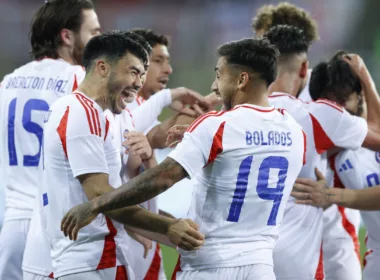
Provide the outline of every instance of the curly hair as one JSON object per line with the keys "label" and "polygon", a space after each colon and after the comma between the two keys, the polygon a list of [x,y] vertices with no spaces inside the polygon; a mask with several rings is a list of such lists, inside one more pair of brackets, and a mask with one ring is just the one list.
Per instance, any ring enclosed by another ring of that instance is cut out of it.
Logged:
{"label": "curly hair", "polygon": [[264,32],[268,31],[272,27],[278,25],[289,25],[297,27],[303,31],[307,41],[311,44],[314,41],[318,39],[318,33],[316,21],[303,9],[289,3],[283,2],[276,6],[272,5],[266,5],[258,9],[256,16],[252,19],[252,27],[254,31],[264,30]]}

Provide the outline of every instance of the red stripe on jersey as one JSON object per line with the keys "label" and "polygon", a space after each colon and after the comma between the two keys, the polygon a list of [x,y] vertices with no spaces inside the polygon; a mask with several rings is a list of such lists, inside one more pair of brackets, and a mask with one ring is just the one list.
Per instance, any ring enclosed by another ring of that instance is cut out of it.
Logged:
{"label": "red stripe on jersey", "polygon": [[86,113],[88,122],[90,129],[91,134],[94,134],[94,130],[90,116],[89,110],[87,106],[83,100],[82,99],[82,95],[78,94],[75,94],[76,97],[84,108]]}
{"label": "red stripe on jersey", "polygon": [[181,266],[180,257],[179,255],[177,263],[173,272],[171,280],[176,280],[176,276],[177,272],[181,272]]}
{"label": "red stripe on jersey", "polygon": [[122,265],[117,267],[115,280],[128,280],[127,270],[126,269],[125,265]]}
{"label": "red stripe on jersey", "polygon": [[159,276],[161,265],[160,247],[158,243],[156,243],[156,248],[154,256],[150,266],[144,280],[159,280]]}
{"label": "red stripe on jersey", "polygon": [[219,116],[223,114],[225,112],[221,112],[214,111],[207,113],[199,117],[190,125],[186,131],[186,132],[190,132],[190,133],[195,130],[196,127],[207,118],[213,116]]}
{"label": "red stripe on jersey", "polygon": [[108,119],[106,118],[105,133],[104,140],[106,140],[108,134],[110,123]]}
{"label": "red stripe on jersey", "polygon": [[367,263],[366,257],[373,253],[373,250],[367,250],[363,257],[363,269],[366,265]]}
{"label": "red stripe on jersey", "polygon": [[252,106],[250,106],[242,105],[237,107],[234,109],[242,108],[246,108],[255,110],[261,112],[265,112],[265,113],[274,111],[276,109],[274,108],[266,109],[262,109],[256,108]]}
{"label": "red stripe on jersey", "polygon": [[109,234],[105,236],[105,239],[103,252],[99,263],[97,267],[97,270],[109,268],[117,266],[116,265],[116,246],[115,239],[114,239],[117,233],[117,231],[112,222],[110,218],[106,217],[105,218],[107,223],[107,227],[109,231]]}
{"label": "red stripe on jersey", "polygon": [[131,118],[132,122],[132,125],[135,129],[135,125],[134,121],[133,116],[130,110],[126,107],[125,109],[129,114]]}
{"label": "red stripe on jersey", "polygon": [[74,73],[74,80],[72,90],[73,93],[76,89],[77,91],[78,86],[77,77]]}
{"label": "red stripe on jersey", "polygon": [[50,274],[49,274],[48,278],[54,279],[54,276],[53,272]]}
{"label": "red stripe on jersey", "polygon": [[90,110],[91,114],[92,120],[94,127],[95,134],[99,136],[101,135],[100,131],[100,127],[98,114],[97,110],[93,107],[93,101],[83,96],[82,97],[84,101],[87,105]]}
{"label": "red stripe on jersey", "polygon": [[310,113],[309,114],[310,116],[312,121],[313,129],[314,139],[316,150],[318,154],[321,154],[327,150],[331,149],[331,148],[335,147],[334,143],[333,143],[324,130],[321,125],[315,117]]}
{"label": "red stripe on jersey", "polygon": [[341,112],[343,112],[343,109],[338,104],[331,101],[332,100],[324,99],[317,99],[319,100],[315,101],[317,103],[324,104],[329,106]]}
{"label": "red stripe on jersey", "polygon": [[304,142],[304,148],[303,161],[303,165],[307,164],[306,163],[306,159],[307,147],[307,138],[305,133],[302,129],[302,131]]}
{"label": "red stripe on jersey", "polygon": [[[345,212],[345,208],[341,206],[338,206],[338,209],[341,215],[342,219],[342,225],[343,227],[352,239],[355,251],[360,263],[360,247],[358,238],[355,227],[348,219]],[[337,153],[329,158],[329,163],[332,170],[334,174],[333,182],[335,188],[345,188],[345,187],[339,177],[337,171],[335,167],[335,163],[337,155]]]}
{"label": "red stripe on jersey", "polygon": [[212,146],[211,147],[209,157],[207,162],[205,166],[214,161],[219,154],[222,153],[223,149],[223,136],[225,124],[227,122],[223,121],[225,122],[221,123],[218,129],[213,138]]}
{"label": "red stripe on jersey", "polygon": [[322,246],[321,244],[320,255],[319,261],[317,269],[315,276],[315,280],[324,280],[324,271],[323,254]]}
{"label": "red stripe on jersey", "polygon": [[66,158],[68,158],[67,149],[66,136],[67,126],[69,111],[69,106],[67,106],[67,108],[57,128],[57,131],[61,141],[63,150],[65,154]]}

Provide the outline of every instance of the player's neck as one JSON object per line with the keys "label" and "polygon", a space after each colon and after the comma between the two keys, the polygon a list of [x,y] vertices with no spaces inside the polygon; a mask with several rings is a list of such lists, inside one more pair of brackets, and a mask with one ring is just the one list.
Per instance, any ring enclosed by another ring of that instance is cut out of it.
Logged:
{"label": "player's neck", "polygon": [[103,110],[107,109],[106,98],[105,99],[106,94],[106,90],[107,90],[100,81],[99,79],[92,79],[87,75],[83,81],[78,88],[78,91],[83,93],[88,97],[96,102]]}
{"label": "player's neck", "polygon": [[152,92],[146,87],[144,86],[139,90],[138,95],[139,96],[140,96],[146,100],[147,100],[152,96]]}
{"label": "player's neck", "polygon": [[268,100],[268,93],[266,88],[262,88],[264,89],[256,90],[251,90],[250,92],[238,93],[232,101],[232,108],[236,106],[236,105],[245,104],[250,104],[263,107],[268,107],[270,106]]}
{"label": "player's neck", "polygon": [[70,64],[74,65],[78,65],[78,64],[70,53],[67,49],[67,48],[62,47],[57,50],[57,52],[58,56],[62,59],[69,63]]}
{"label": "player's neck", "polygon": [[298,93],[296,85],[296,76],[292,73],[279,73],[275,81],[270,85],[269,90],[269,94],[271,94],[275,92],[280,92],[287,93],[293,96],[297,97]]}

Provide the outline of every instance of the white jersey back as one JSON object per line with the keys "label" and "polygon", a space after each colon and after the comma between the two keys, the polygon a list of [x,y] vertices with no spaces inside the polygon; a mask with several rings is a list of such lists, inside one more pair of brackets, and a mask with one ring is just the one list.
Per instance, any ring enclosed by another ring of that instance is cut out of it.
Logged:
{"label": "white jersey back", "polygon": [[196,185],[194,189],[192,202],[189,212],[189,218],[193,219],[200,227],[200,231],[206,236],[206,241],[202,249],[192,252],[181,251],[181,270],[188,270],[246,265],[259,263],[273,265],[272,253],[275,242],[278,236],[278,228],[281,223],[285,206],[294,182],[303,164],[305,148],[305,137],[299,124],[285,110],[276,110],[272,107],[262,107],[245,104],[226,112],[211,112],[201,117],[192,124],[184,135],[184,139],[169,156],[182,165],[191,178],[196,177]]}
{"label": "white jersey back", "polygon": [[74,206],[89,201],[77,177],[83,174],[96,173],[104,173],[109,174],[110,184],[117,188],[120,184],[119,172],[120,168],[120,159],[115,150],[114,141],[107,137],[110,127],[101,108],[92,100],[81,93],[77,92],[60,99],[52,105],[45,125],[43,151],[43,170],[42,174],[43,200],[44,209],[43,214],[43,220],[50,243],[53,262],[54,276],[58,278],[65,275],[99,269],[103,269],[127,264],[125,253],[127,249],[126,242],[126,233],[122,224],[115,222],[101,214],[90,224],[81,230],[76,241],[71,241],[60,231],[60,222],[64,215]]}
{"label": "white jersey back", "polygon": [[1,164],[4,168],[6,192],[6,205],[5,220],[24,219],[30,219],[32,215],[35,193],[38,183],[38,168],[43,131],[43,120],[51,104],[60,97],[72,92],[84,78],[85,72],[81,66],[73,66],[63,60],[57,60],[45,58],[39,61],[33,61],[17,69],[11,74],[5,76],[0,89],[0,133],[1,137],[0,158]]}
{"label": "white jersey back", "polygon": [[[346,150],[338,154],[335,159],[335,167],[341,181],[346,188],[355,189],[362,189],[375,186],[380,185],[380,152],[374,152],[365,148],[361,148],[355,151]],[[380,211],[360,211],[364,223],[367,230],[368,239],[367,242],[367,248],[374,250],[380,250]]]}

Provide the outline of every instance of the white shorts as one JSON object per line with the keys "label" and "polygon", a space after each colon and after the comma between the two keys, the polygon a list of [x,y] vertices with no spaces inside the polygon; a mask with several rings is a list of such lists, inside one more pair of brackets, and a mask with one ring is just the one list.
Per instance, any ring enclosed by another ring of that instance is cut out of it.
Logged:
{"label": "white shorts", "polygon": [[58,278],[58,280],[113,280],[135,280],[135,278],[132,269],[128,266],[120,266],[116,267],[105,269],[86,272],[67,275]]}
{"label": "white shorts", "polygon": [[377,280],[379,279],[380,271],[380,253],[379,251],[375,251],[369,250],[365,255],[364,259],[363,280]]}
{"label": "white shorts", "polygon": [[3,225],[0,235],[0,279],[22,280],[23,278],[22,265],[23,257],[30,220],[23,219],[25,220],[14,220],[6,221]]}
{"label": "white shorts", "polygon": [[235,267],[208,269],[187,271],[178,271],[172,279],[181,280],[195,280],[193,279],[202,280],[208,280],[212,279],[225,280],[276,280],[275,273],[274,275],[273,267],[269,265],[259,264],[252,265]]}
{"label": "white shorts", "polygon": [[357,210],[347,209],[334,205],[324,211],[323,251],[323,255],[326,280],[352,280],[361,279],[362,272],[361,267],[359,249],[360,246],[357,235],[360,224],[360,214]]}
{"label": "white shorts", "polygon": [[275,246],[273,254],[275,275],[278,280],[304,280],[323,279],[323,269],[320,265],[321,248],[322,244],[323,218],[322,209],[309,206],[289,204],[289,202],[282,222],[279,229],[279,238]]}
{"label": "white shorts", "polygon": [[23,274],[23,280],[50,280],[54,278],[52,278],[36,274],[31,273],[24,271]]}

